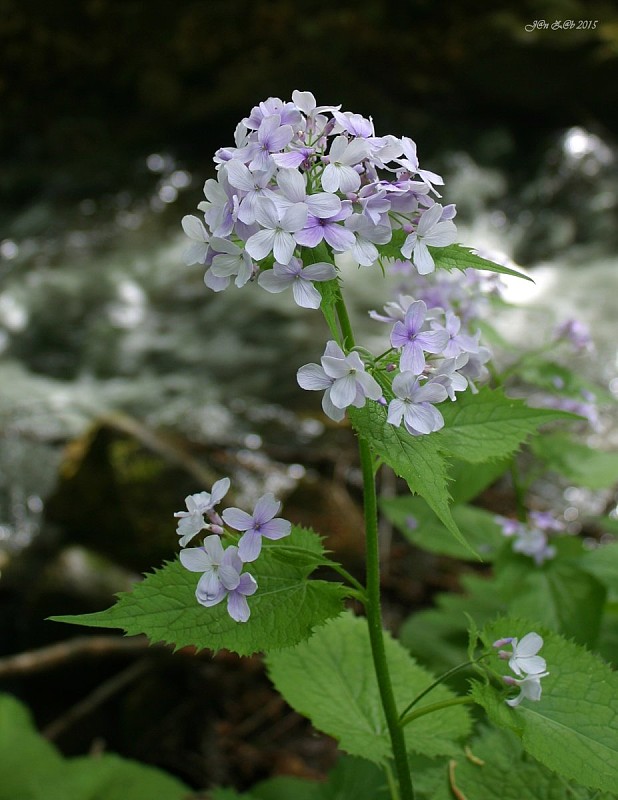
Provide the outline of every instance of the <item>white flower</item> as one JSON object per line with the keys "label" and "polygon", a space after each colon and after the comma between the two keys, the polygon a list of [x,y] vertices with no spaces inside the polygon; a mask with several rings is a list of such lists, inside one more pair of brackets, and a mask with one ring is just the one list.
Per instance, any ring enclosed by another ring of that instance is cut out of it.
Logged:
{"label": "white flower", "polygon": [[333,193],[339,190],[344,194],[357,191],[361,182],[359,173],[352,167],[369,156],[370,148],[363,139],[354,139],[349,143],[346,136],[337,136],[332,143],[329,154],[329,162],[322,173],[321,181],[324,192]]}
{"label": "white flower", "polygon": [[185,234],[194,242],[187,247],[183,253],[183,259],[188,267],[198,263],[202,264],[205,263],[209,245],[209,235],[204,225],[199,218],[193,215],[187,215],[182,218],[181,223]]}
{"label": "white flower", "polygon": [[203,529],[210,528],[204,521],[204,514],[210,513],[226,494],[230,486],[230,479],[226,477],[215,482],[210,493],[203,492],[187,496],[185,500],[187,511],[176,512],[174,516],[179,520],[176,533],[181,537],[179,542],[182,547]]}
{"label": "white flower", "polygon": [[416,230],[407,237],[400,251],[406,259],[411,257],[420,275],[427,274],[435,270],[435,263],[429,251],[427,246],[445,247],[455,242],[457,235],[457,230],[453,222],[449,220],[441,220],[443,209],[442,205],[435,203],[423,213],[418,222]]}
{"label": "white flower", "polygon": [[536,655],[543,645],[543,638],[535,632],[530,632],[523,637],[520,642],[516,637],[512,641],[512,653],[508,662],[509,667],[519,676],[525,673],[530,674],[538,674],[543,672],[546,668],[546,661],[541,656]]}
{"label": "white flower", "polygon": [[550,674],[549,672],[543,672],[528,675],[522,679],[518,680],[507,675],[503,679],[506,684],[510,686],[518,686],[520,689],[520,693],[517,697],[505,700],[507,704],[512,707],[516,707],[521,703],[523,699],[528,699],[532,701],[540,701],[542,690],[540,680]]}

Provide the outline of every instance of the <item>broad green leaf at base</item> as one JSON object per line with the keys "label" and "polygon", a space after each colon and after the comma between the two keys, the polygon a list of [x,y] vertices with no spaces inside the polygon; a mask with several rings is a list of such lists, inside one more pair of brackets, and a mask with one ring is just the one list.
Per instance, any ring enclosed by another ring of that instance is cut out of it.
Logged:
{"label": "broad green leaf at base", "polygon": [[36,731],[26,708],[10,695],[0,695],[0,800],[153,800],[184,800],[189,794],[189,788],[176,779],[160,770],[113,754],[106,754],[96,757],[81,757],[66,759]]}
{"label": "broad green leaf at base", "polygon": [[[119,594],[117,603],[105,611],[75,616],[51,617],[56,621],[107,628],[122,628],[128,635],[145,634],[152,643],[161,641],[179,648],[190,645],[213,650],[227,649],[242,655],[292,646],[309,637],[315,628],[342,611],[345,589],[340,583],[307,579],[324,554],[320,538],[312,531],[294,526],[291,535],[284,540],[264,543],[260,559],[247,566],[259,585],[256,594],[248,598],[252,617],[245,623],[234,622],[228,614],[225,601],[211,608],[200,606],[195,597],[195,589],[200,576],[186,570],[177,560],[150,574],[130,592]],[[292,546],[300,552],[291,551]]]}
{"label": "broad green leaf at base", "polygon": [[[309,718],[318,729],[338,739],[342,750],[382,765],[392,757],[389,733],[383,713],[372,659],[366,619],[344,614],[316,631],[312,638],[294,648],[270,654],[267,659],[268,672],[276,687],[292,707]],[[470,727],[467,711],[460,705],[424,716],[405,727],[409,750],[432,756],[453,752],[456,740],[466,735]],[[434,680],[434,676],[418,665],[398,642],[385,633],[385,646],[396,702],[401,710]],[[418,707],[455,697],[452,692],[440,685]]]}
{"label": "broad green leaf at base", "polygon": [[[618,676],[598,658],[582,648],[553,633],[536,629],[545,638],[541,654],[546,659],[549,675],[542,680],[543,693],[540,702],[523,701],[516,709],[506,706],[503,694],[494,687],[475,682],[472,687],[472,697],[483,707],[494,724],[517,734],[527,752],[551,769],[568,779],[591,788],[612,793],[618,785]],[[501,619],[485,627],[482,637],[488,646],[496,639],[506,636],[521,637],[532,629],[529,623],[512,619]],[[511,673],[506,666],[503,674]]]}

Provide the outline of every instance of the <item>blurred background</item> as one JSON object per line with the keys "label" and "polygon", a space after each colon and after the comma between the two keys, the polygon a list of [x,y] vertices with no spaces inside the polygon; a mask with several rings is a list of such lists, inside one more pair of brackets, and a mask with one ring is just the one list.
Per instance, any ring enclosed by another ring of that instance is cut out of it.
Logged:
{"label": "blurred background", "polygon": [[[91,694],[135,666],[135,656],[112,645],[87,669],[71,656],[46,670],[2,673],[2,658],[75,635],[76,631],[43,620],[48,615],[102,609],[138,575],[176,553],[173,513],[182,507],[184,495],[201,490],[223,475],[234,476],[235,504],[250,503],[265,489],[286,497],[286,516],[330,533],[329,545],[354,569],[360,562],[358,488],[353,439],[345,429],[326,429],[316,397],[302,397],[294,378],[298,366],[319,356],[325,336],[320,319],[283,298],[246,288],[215,297],[204,287],[201,268],[183,266],[180,218],[196,208],[217,147],[232,144],[235,124],[269,95],[289,99],[294,89],[311,90],[319,102],[373,117],[377,134],[409,135],[417,142],[421,165],[445,176],[444,202],[456,202],[462,242],[505,254],[533,273],[537,285],[511,290],[545,327],[574,314],[591,326],[598,350],[584,369],[616,394],[618,106],[618,13],[614,2],[496,0],[489,9],[469,0],[456,3],[316,0],[307,8],[291,0],[54,0],[0,0],[0,680],[0,687],[26,700],[43,730],[68,754],[86,753],[96,744],[164,767],[197,788],[219,781],[246,785],[275,771],[317,774],[332,762],[333,746],[319,745],[270,692],[258,662],[158,654],[157,667],[112,685],[105,704]],[[425,563],[391,575],[392,623],[456,580],[447,570]],[[388,299],[394,284],[351,269],[348,286],[365,337],[379,336],[366,319],[366,310]],[[597,21],[583,29],[551,28],[567,21]],[[525,330],[521,317],[510,316],[510,331]],[[67,713],[86,698],[92,699],[79,713]]]}

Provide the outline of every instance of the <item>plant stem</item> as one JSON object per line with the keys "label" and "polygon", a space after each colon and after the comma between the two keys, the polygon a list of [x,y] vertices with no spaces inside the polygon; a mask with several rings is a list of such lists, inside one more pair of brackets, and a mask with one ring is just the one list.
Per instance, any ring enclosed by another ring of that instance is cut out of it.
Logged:
{"label": "plant stem", "polygon": [[[380,696],[391,740],[401,800],[414,800],[414,792],[411,779],[404,734],[400,725],[385,650],[381,612],[380,591],[380,571],[377,514],[377,502],[372,453],[367,442],[359,435],[359,447],[363,481],[364,512],[366,544],[366,591],[367,597],[366,610],[371,649]],[[348,348],[355,347],[354,337],[348,313],[341,292],[336,299],[336,310],[344,344]]]}
{"label": "plant stem", "polygon": [[409,703],[407,707],[400,713],[400,720],[402,720],[417,703],[445,680],[449,677],[465,667],[474,665],[488,656],[484,655],[476,659],[467,661],[452,668],[441,675]]}
{"label": "plant stem", "polygon": [[476,702],[470,695],[467,696],[459,697],[448,700],[442,701],[426,706],[414,711],[402,718],[399,724],[402,728],[414,720],[428,714],[453,706],[467,704],[472,704]]}
{"label": "plant stem", "polygon": [[359,436],[359,447],[363,478],[366,545],[366,578],[367,602],[366,609],[373,660],[382,704],[389,730],[402,800],[413,800],[414,794],[408,762],[404,735],[400,724],[385,653],[380,600],[380,572],[377,521],[377,503],[371,451],[366,441]]}

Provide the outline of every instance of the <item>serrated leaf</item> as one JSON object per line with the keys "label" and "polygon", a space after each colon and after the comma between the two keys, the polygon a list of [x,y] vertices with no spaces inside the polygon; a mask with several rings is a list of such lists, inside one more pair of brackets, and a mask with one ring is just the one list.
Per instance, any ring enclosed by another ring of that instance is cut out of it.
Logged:
{"label": "serrated leaf", "polygon": [[155,797],[159,800],[185,800],[190,789],[178,780],[158,769],[111,754],[104,754],[98,757],[83,757],[64,759],[54,746],[41,737],[34,727],[29,712],[19,701],[8,695],[0,695],[0,800],[100,800],[150,800]]}
{"label": "serrated leaf", "polygon": [[363,408],[349,408],[348,412],[353,426],[357,432],[367,440],[373,452],[377,455],[401,477],[405,479],[412,492],[423,497],[431,508],[446,527],[465,547],[466,543],[452,517],[449,505],[450,496],[447,486],[447,465],[434,434],[413,437],[402,427],[398,427],[388,424],[386,411],[379,403],[367,402]]}
{"label": "serrated leaf", "polygon": [[527,558],[519,557],[500,572],[496,590],[508,605],[510,613],[532,620],[568,637],[572,637],[580,644],[594,646],[599,632],[606,595],[605,589],[594,577],[574,563],[558,558],[545,563],[541,569],[534,569]]}
{"label": "serrated leaf", "polygon": [[[294,648],[270,654],[267,659],[268,671],[276,687],[292,707],[309,718],[317,728],[338,739],[342,750],[382,765],[392,757],[389,734],[383,712],[371,652],[366,620],[345,613],[319,629],[312,638]],[[469,717],[461,707],[453,707],[420,718],[406,727],[406,741],[410,750],[428,755],[437,755],[452,752],[455,740],[469,731]],[[385,648],[397,705],[403,710],[410,700],[433,682],[433,676],[415,663],[402,646],[385,633]],[[422,700],[417,707],[455,697],[446,687],[439,686],[426,701]]]}
{"label": "serrated leaf", "polygon": [[479,256],[470,249],[459,244],[454,244],[446,247],[437,247],[429,246],[428,248],[434,260],[437,269],[445,269],[451,271],[455,269],[463,271],[470,268],[514,276],[533,282],[532,278],[516,270],[501,265]]}
{"label": "serrated leaf", "polygon": [[[474,682],[471,695],[486,711],[494,724],[517,734],[527,752],[546,766],[568,779],[598,790],[612,792],[618,785],[618,676],[605,664],[586,650],[553,633],[535,628],[545,638],[541,655],[546,659],[549,675],[542,679],[543,694],[539,702],[524,701],[515,709],[507,707],[502,693],[492,686]],[[530,622],[504,618],[488,625],[482,634],[487,647],[496,639],[506,636],[522,637],[533,628]]]}
{"label": "serrated leaf", "polygon": [[[259,559],[251,564],[249,570],[258,582],[258,591],[249,600],[252,615],[246,623],[236,623],[228,615],[225,602],[211,608],[204,608],[196,602],[195,590],[199,576],[184,569],[178,560],[149,575],[130,592],[118,594],[118,603],[105,611],[82,615],[51,617],[56,621],[98,627],[121,628],[129,635],[144,633],[152,643],[162,641],[178,648],[191,645],[212,650],[226,649],[245,655],[293,645],[309,637],[315,628],[342,611],[344,587],[338,583],[307,579],[316,564],[315,556],[323,551],[320,537],[310,530],[294,527],[284,542],[265,542]],[[286,557],[285,548],[292,546],[306,552],[306,558],[293,560]]]}
{"label": "serrated leaf", "polygon": [[[409,496],[380,500],[380,506],[385,515],[402,533],[407,539],[417,546],[430,552],[468,560],[474,558],[469,547],[465,547],[457,540],[437,517],[422,498]],[[495,516],[484,509],[465,505],[453,505],[451,509],[452,516],[466,541],[484,560],[491,560],[495,554],[504,544],[504,537],[500,527],[495,521]]]}
{"label": "serrated leaf", "polygon": [[531,408],[524,401],[507,397],[502,391],[483,387],[476,395],[469,392],[460,395],[454,403],[441,403],[440,408],[446,426],[435,434],[441,448],[456,457],[468,462],[476,463],[505,458],[517,450],[520,445],[544,423],[564,419],[575,419],[570,413],[549,409]]}
{"label": "serrated leaf", "polygon": [[[509,731],[484,727],[480,735],[471,740],[467,753],[462,752],[454,761],[451,767],[452,781],[462,796],[476,800],[570,800],[585,800],[592,797],[587,789],[569,784],[539,763],[526,756],[517,737]],[[432,800],[452,797],[449,782],[444,768],[442,784],[432,796]]]}
{"label": "serrated leaf", "polygon": [[494,460],[476,464],[473,470],[468,463],[459,459],[453,459],[450,464],[449,473],[452,483],[448,486],[455,505],[469,502],[477,497],[509,469],[510,465],[510,459]]}
{"label": "serrated leaf", "polygon": [[542,460],[550,470],[557,472],[578,485],[593,489],[599,489],[610,488],[618,483],[618,453],[607,452],[594,449],[574,440],[568,435],[555,433],[544,435],[532,443],[532,449],[536,456]]}

